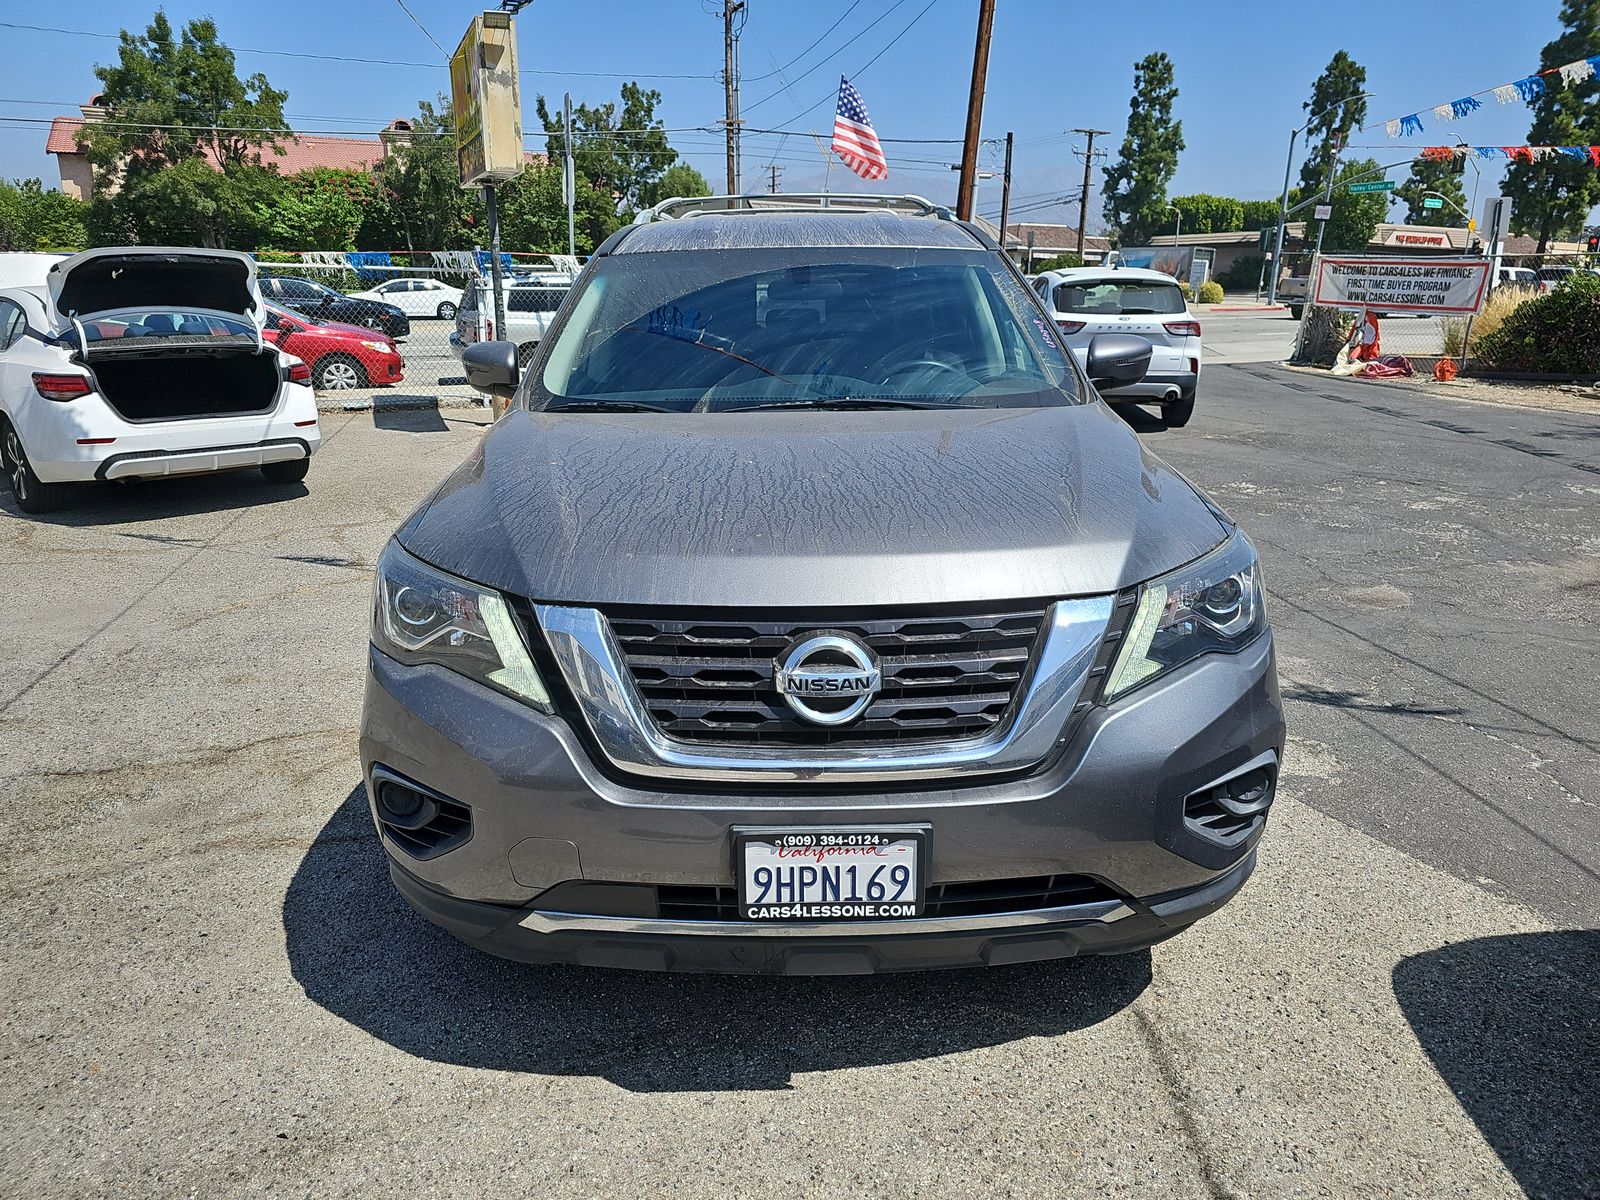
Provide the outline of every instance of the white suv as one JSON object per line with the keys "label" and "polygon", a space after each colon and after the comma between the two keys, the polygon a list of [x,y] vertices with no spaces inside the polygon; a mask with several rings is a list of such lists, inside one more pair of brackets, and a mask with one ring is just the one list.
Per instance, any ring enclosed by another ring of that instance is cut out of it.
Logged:
{"label": "white suv", "polygon": [[498,340],[510,341],[518,345],[518,363],[526,365],[553,321],[572,284],[572,277],[561,273],[536,273],[514,276],[503,281],[506,329],[495,331],[492,284],[485,278],[464,290],[456,317],[456,331],[450,339],[451,351],[459,358],[466,347],[478,342]]}
{"label": "white suv", "polygon": [[1190,313],[1176,278],[1146,268],[1084,267],[1050,271],[1034,277],[1032,283],[1080,364],[1085,362],[1091,340],[1100,333],[1134,334],[1150,341],[1153,348],[1148,374],[1138,383],[1099,390],[1108,403],[1158,404],[1167,427],[1184,426],[1192,415],[1202,360],[1201,325]]}

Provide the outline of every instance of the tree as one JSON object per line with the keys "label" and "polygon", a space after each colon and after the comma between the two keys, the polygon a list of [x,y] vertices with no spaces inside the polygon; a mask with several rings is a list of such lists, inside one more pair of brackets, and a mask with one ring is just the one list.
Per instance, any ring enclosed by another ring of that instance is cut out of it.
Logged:
{"label": "tree", "polygon": [[[650,190],[678,158],[654,112],[662,97],[658,91],[641,89],[635,81],[622,84],[620,111],[616,101],[594,106],[579,104],[573,110],[573,147],[576,172],[596,187],[613,195],[617,206],[628,216],[644,206]],[[547,133],[547,155],[552,162],[559,162],[563,152],[561,117],[552,115],[542,94],[536,98],[536,111]]]}
{"label": "tree", "polygon": [[365,249],[395,249],[402,245],[417,250],[469,249],[486,240],[486,227],[477,192],[461,188],[456,152],[453,118],[448,100],[440,96],[437,104],[421,100],[409,140],[395,146],[373,173],[378,187],[366,210],[355,244]]}
{"label": "tree", "polygon": [[1166,201],[1166,190],[1176,172],[1179,154],[1184,148],[1180,122],[1172,118],[1177,93],[1172,62],[1164,52],[1154,52],[1136,64],[1128,124],[1117,162],[1104,170],[1104,217],[1116,234],[1120,244],[1139,244],[1175,218]]}
{"label": "tree", "polygon": [[[1351,194],[1346,185],[1359,179],[1372,179],[1378,177],[1380,165],[1375,159],[1340,162],[1329,202],[1333,211],[1323,234],[1323,253],[1358,253],[1366,250],[1379,224],[1386,219],[1390,201],[1388,192]],[[1320,200],[1321,188],[1315,190],[1300,188],[1291,195],[1291,204],[1298,204],[1316,195]],[[1306,240],[1308,247],[1316,238],[1314,221],[1307,221]]]}
{"label": "tree", "polygon": [[660,180],[646,188],[643,200],[645,205],[653,205],[665,199],[709,196],[713,194],[708,182],[700,172],[688,164],[680,162],[667,169]]}
{"label": "tree", "polygon": [[1275,226],[1279,218],[1279,199],[1271,200],[1246,200],[1241,202],[1243,213],[1242,230],[1252,231]]}
{"label": "tree", "polygon": [[1170,204],[1182,213],[1182,230],[1191,233],[1229,232],[1245,229],[1243,204],[1236,199],[1206,194],[1173,197]]}
{"label": "tree", "polygon": [[316,167],[289,177],[271,204],[257,215],[262,234],[258,247],[288,250],[346,251],[355,249],[355,238],[363,223],[365,209],[379,189],[378,183],[364,172]]}
{"label": "tree", "polygon": [[1307,154],[1301,169],[1300,186],[1308,194],[1325,185],[1330,169],[1353,129],[1365,122],[1367,109],[1365,97],[1350,99],[1362,91],[1366,81],[1366,71],[1341,49],[1334,56],[1313,85],[1310,99],[1302,106],[1312,118],[1305,131]]}
{"label": "tree", "polygon": [[0,180],[0,251],[58,251],[83,249],[87,244],[85,223],[87,204],[57,191],[44,189],[39,179],[28,179],[6,183]]}
{"label": "tree", "polygon": [[[540,162],[500,189],[499,202],[502,244],[510,250],[565,254],[567,248],[567,217],[562,188],[562,167],[556,162]],[[580,174],[576,180],[574,226],[576,253],[588,254],[621,225],[614,197]]]}
{"label": "tree", "polygon": [[[1578,236],[1590,209],[1600,201],[1600,175],[1590,163],[1557,155],[1534,161],[1515,161],[1507,171],[1502,190],[1513,200],[1512,230],[1538,238],[1538,253],[1544,253],[1553,238]],[[1600,78],[1564,85],[1559,74],[1541,76],[1547,90],[1533,102],[1534,114],[1528,137],[1530,145],[1600,145]],[[1565,31],[1543,48],[1540,61],[1541,71],[1600,54],[1600,0],[1564,0],[1559,14]]]}
{"label": "tree", "polygon": [[[1420,158],[1413,164],[1410,176],[1394,191],[1394,197],[1407,205],[1406,223],[1423,224],[1463,227],[1466,223],[1464,212],[1467,200],[1462,183],[1464,159],[1453,157],[1445,159]],[[1424,208],[1425,193],[1434,193],[1447,199],[1441,208]]]}
{"label": "tree", "polygon": [[195,241],[208,246],[225,246],[233,230],[258,211],[277,177],[264,166],[263,152],[281,154],[284,92],[273,89],[262,73],[240,80],[232,51],[218,41],[217,26],[208,18],[190,20],[177,37],[164,13],[158,11],[142,36],[121,31],[118,64],[96,68],[108,114],[107,120],[86,123],[82,133],[88,156],[99,178],[103,223],[124,225],[140,241]]}

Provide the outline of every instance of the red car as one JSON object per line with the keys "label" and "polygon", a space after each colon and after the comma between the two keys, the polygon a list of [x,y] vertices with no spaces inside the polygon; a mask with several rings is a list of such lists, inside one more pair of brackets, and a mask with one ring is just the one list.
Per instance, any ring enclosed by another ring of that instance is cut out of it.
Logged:
{"label": "red car", "polygon": [[311,368],[313,385],[317,391],[344,390],[394,384],[402,381],[403,360],[393,339],[381,332],[364,327],[331,322],[320,322],[270,304],[264,337],[285,351],[301,359]]}

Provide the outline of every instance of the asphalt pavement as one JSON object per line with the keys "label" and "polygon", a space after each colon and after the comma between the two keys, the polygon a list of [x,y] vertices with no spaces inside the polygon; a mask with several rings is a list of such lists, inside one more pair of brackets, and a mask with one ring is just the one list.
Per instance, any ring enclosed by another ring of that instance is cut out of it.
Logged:
{"label": "asphalt pavement", "polygon": [[1600,1196],[1593,1063],[1600,1040],[1600,644],[1592,614],[1600,580],[1600,417],[1455,402],[1411,389],[1251,366],[1210,365],[1186,430],[1129,413],[1141,436],[1245,523],[1263,553],[1290,724],[1284,782],[1253,881],[1226,910],[1149,953],[975,972],[816,980],[664,976],[521,966],[477,955],[409,913],[391,891],[366,814],[355,750],[372,562],[404,514],[472,448],[485,417],[470,410],[325,414],[324,445],[304,486],[274,488],[251,476],[99,488],[48,520],[25,518],[0,499],[0,791],[12,830],[1,892],[6,1023],[0,1037],[0,1196],[709,1195],[1580,1197]]}

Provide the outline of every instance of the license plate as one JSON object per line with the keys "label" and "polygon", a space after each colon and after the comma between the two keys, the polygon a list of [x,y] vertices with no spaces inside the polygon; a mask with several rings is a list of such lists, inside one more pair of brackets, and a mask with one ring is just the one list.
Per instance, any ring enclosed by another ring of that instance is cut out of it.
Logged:
{"label": "license plate", "polygon": [[926,826],[864,827],[735,830],[735,862],[741,918],[759,921],[872,921],[921,916],[926,870]]}

